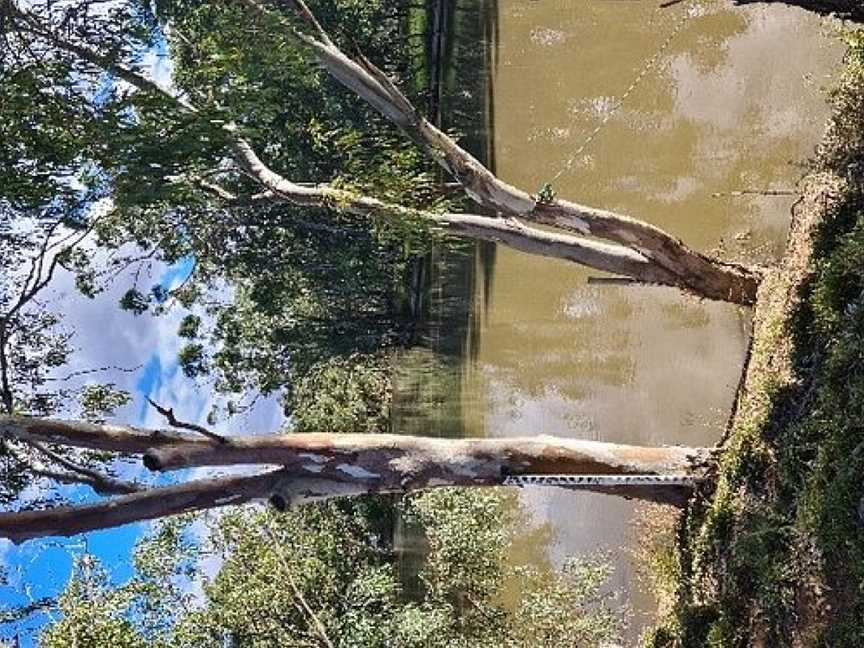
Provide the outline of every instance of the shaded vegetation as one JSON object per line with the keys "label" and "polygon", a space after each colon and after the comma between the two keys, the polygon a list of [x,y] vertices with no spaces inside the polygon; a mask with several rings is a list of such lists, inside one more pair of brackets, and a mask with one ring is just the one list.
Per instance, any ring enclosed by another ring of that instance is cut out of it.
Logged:
{"label": "shaded vegetation", "polygon": [[[862,7],[860,0],[767,0],[769,2],[781,2],[785,4],[799,6],[808,10],[824,14],[833,14],[845,18],[849,18],[860,21],[864,19],[864,7]],[[765,2],[766,0],[735,0],[737,4],[750,4],[754,2]]]}

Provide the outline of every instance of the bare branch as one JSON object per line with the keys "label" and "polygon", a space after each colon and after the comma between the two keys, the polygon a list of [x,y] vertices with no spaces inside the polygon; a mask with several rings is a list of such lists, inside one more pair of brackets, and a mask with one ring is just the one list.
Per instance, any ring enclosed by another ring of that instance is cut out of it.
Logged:
{"label": "bare branch", "polygon": [[66,382],[74,378],[108,371],[115,371],[125,373],[132,373],[142,368],[144,366],[140,364],[133,367],[123,367],[112,365],[75,371],[61,377],[49,377],[45,378],[45,382]]}
{"label": "bare branch", "polygon": [[53,608],[57,605],[57,601],[49,597],[44,597],[19,607],[8,609],[10,608],[0,610],[0,624],[6,624],[17,623],[25,619],[34,614]]}
{"label": "bare branch", "polygon": [[253,476],[227,477],[192,481],[179,485],[151,489],[90,504],[78,506],[64,506],[41,510],[0,513],[0,536],[19,543],[29,539],[50,536],[70,536],[95,530],[109,528],[144,520],[156,519],[172,515],[236,504],[268,498],[285,477],[283,471],[274,471]]}
{"label": "bare branch", "polygon": [[330,37],[320,24],[315,16],[309,9],[303,0],[284,0],[285,3],[291,5],[293,9],[304,21],[307,25],[311,26],[319,38],[324,42],[330,44],[331,42]]}
{"label": "bare branch", "polygon": [[202,426],[192,423],[181,421],[177,419],[172,408],[164,408],[148,397],[147,400],[161,415],[165,417],[171,427],[193,431],[205,436],[210,439],[223,443],[227,442],[226,438],[218,434],[213,432]]}
{"label": "bare branch", "polygon": [[20,416],[0,415],[0,436],[9,436],[27,442],[33,441],[59,444],[102,451],[132,454],[142,454],[149,449],[179,444],[199,444],[212,445],[213,441],[203,438],[197,434],[186,434],[170,430],[149,430],[128,426],[105,424],[98,424],[82,421],[66,421]]}
{"label": "bare branch", "polygon": [[297,601],[296,607],[300,613],[308,616],[316,632],[323,643],[329,648],[336,648],[327,633],[326,628],[318,616],[312,609],[293,577],[291,570],[281,544],[277,539],[268,519],[263,527],[264,532],[268,539],[282,569],[283,574],[287,579]]}
{"label": "bare branch", "polygon": [[72,474],[64,475],[60,473],[50,473],[46,471],[35,471],[62,481],[74,481],[89,484],[98,494],[128,494],[143,491],[144,487],[134,482],[117,479],[81,465],[67,458],[36,441],[28,441],[28,444],[50,459],[68,470]]}
{"label": "bare branch", "polygon": [[[191,481],[180,485],[157,488],[81,506],[63,506],[45,510],[0,513],[0,536],[18,543],[31,539],[49,536],[69,536],[145,520],[267,499],[279,509],[309,502],[368,493],[402,492],[418,488],[430,488],[455,485],[445,480],[428,482],[424,485],[413,483],[374,484],[360,476],[347,474],[341,479],[328,479],[317,476],[305,477],[285,468],[249,476],[235,476]],[[583,490],[611,493],[653,501],[681,505],[687,498],[689,488],[673,487],[615,486],[609,487],[586,485]],[[501,479],[487,480],[462,477],[457,480],[458,485],[487,486],[500,484]]]}
{"label": "bare branch", "polygon": [[[598,270],[630,276],[640,282],[676,286],[680,283],[677,275],[654,263],[644,256],[626,247],[593,241],[586,238],[530,228],[512,218],[505,219],[472,214],[439,213],[409,208],[324,185],[310,185],[291,182],[267,167],[248,143],[239,139],[234,147],[241,157],[240,161],[247,173],[266,190],[259,196],[272,200],[283,200],[299,206],[322,208],[337,208],[354,214],[376,218],[391,216],[423,219],[432,221],[454,235],[472,239],[497,242],[527,253],[572,261]],[[235,203],[237,197],[217,185],[211,189]]]}

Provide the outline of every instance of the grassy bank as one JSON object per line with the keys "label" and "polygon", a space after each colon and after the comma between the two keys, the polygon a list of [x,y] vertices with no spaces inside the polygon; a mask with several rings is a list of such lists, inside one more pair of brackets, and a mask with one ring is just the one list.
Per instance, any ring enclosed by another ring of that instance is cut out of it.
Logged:
{"label": "grassy bank", "polygon": [[649,647],[735,646],[864,646],[864,510],[859,510],[864,494],[864,165],[864,33],[848,36],[851,46],[843,76],[833,96],[836,111],[811,173],[802,185],[803,194],[795,209],[788,249],[782,263],[768,275],[760,291],[751,356],[728,434],[718,454],[713,483],[689,508],[681,529],[677,602],[667,619],[648,638]]}

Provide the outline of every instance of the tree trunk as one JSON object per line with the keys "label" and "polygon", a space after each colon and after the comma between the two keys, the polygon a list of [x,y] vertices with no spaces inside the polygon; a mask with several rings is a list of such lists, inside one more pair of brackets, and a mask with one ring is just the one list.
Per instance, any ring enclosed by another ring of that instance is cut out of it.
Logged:
{"label": "tree trunk", "polygon": [[[550,225],[615,242],[627,247],[676,277],[675,286],[707,298],[749,305],[754,303],[760,275],[751,269],[710,258],[688,248],[683,242],[652,225],[623,215],[552,198],[542,200],[501,180],[450,137],[424,118],[388,77],[361,55],[358,61],[352,60],[339,49],[301,0],[290,3],[295,11],[313,30],[313,36],[295,30],[294,35],[309,46],[324,69],[343,85],[397,126],[461,184],[466,194],[480,206],[503,214]],[[266,15],[269,9],[259,0],[240,0],[259,15]]]}
{"label": "tree trunk", "polygon": [[124,426],[0,415],[0,435],[32,443],[49,443],[143,456],[144,464],[154,471],[193,467],[247,465],[280,466],[279,470],[242,477],[222,477],[145,490],[88,505],[0,514],[0,536],[19,541],[47,535],[68,535],[181,513],[269,498],[280,507],[312,500],[368,493],[397,493],[447,486],[497,486],[524,475],[582,476],[577,479],[559,478],[555,485],[681,505],[689,495],[693,483],[701,479],[709,451],[703,448],[646,447],[549,437],[502,439],[443,439],[395,435],[329,434],[323,433],[233,436],[218,440],[199,435]]}
{"label": "tree trunk", "polygon": [[311,476],[344,479],[346,475],[363,482],[419,487],[433,485],[442,479],[450,483],[500,483],[503,477],[522,474],[643,475],[694,474],[704,464],[704,450],[680,447],[646,447],[544,436],[517,438],[447,439],[385,434],[345,434],[303,433],[295,434],[228,437],[225,443],[176,444],[149,450],[144,454],[144,464],[152,470],[163,471],[194,467],[250,464],[283,466]]}

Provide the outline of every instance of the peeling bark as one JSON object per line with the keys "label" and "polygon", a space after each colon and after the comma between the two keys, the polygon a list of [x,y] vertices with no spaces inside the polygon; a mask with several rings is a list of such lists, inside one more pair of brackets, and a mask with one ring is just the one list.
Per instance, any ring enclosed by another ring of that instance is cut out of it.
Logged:
{"label": "peeling bark", "polygon": [[542,436],[498,439],[448,439],[382,434],[344,434],[305,433],[297,434],[232,437],[224,444],[176,444],[146,451],[143,462],[149,469],[164,471],[191,467],[254,464],[280,465],[301,474],[339,480],[349,477],[364,483],[404,488],[427,487],[443,480],[450,484],[497,484],[506,476],[523,474],[642,475],[697,474],[706,457],[705,450],[679,447],[646,447]]}
{"label": "peeling bark", "polygon": [[[516,219],[457,213],[440,213],[408,208],[324,185],[307,186],[291,182],[268,168],[245,141],[239,140],[235,146],[241,165],[267,190],[257,200],[286,201],[299,206],[329,209],[337,208],[354,214],[375,218],[391,216],[414,218],[431,221],[449,233],[459,237],[496,242],[529,254],[570,261],[598,270],[626,276],[643,283],[681,287],[677,275],[628,247],[600,242],[582,237],[528,227]],[[220,186],[209,183],[198,183],[209,192],[230,203],[241,200]]]}
{"label": "peeling bark", "polygon": [[317,433],[228,436],[219,441],[192,434],[117,425],[0,415],[0,434],[29,442],[47,442],[104,451],[143,455],[145,465],[152,470],[164,471],[193,467],[253,464],[283,466],[305,476],[343,480],[349,477],[367,481],[426,486],[433,479],[446,479],[455,484],[472,480],[485,484],[499,483],[507,475],[534,474],[624,475],[631,474],[685,474],[698,476],[707,456],[705,448],[667,447],[647,447],[545,436],[495,439],[449,439],[387,434],[339,434]]}

